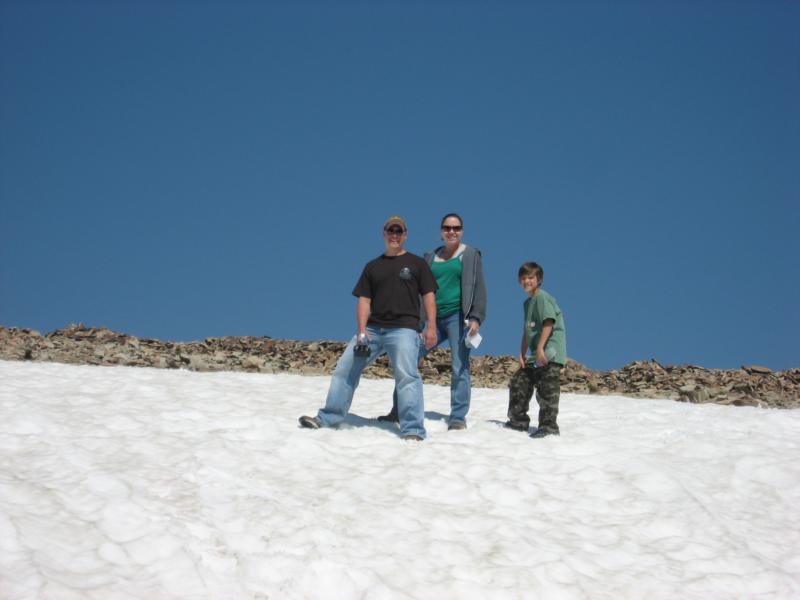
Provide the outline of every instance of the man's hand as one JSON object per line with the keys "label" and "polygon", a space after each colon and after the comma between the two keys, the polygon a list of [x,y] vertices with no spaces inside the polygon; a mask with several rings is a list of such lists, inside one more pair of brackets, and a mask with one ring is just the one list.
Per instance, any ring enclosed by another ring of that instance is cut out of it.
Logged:
{"label": "man's hand", "polygon": [[432,349],[436,344],[438,340],[437,330],[435,326],[428,326],[424,331],[422,336],[425,347],[428,350]]}
{"label": "man's hand", "polygon": [[363,357],[369,356],[370,350],[369,345],[370,339],[366,332],[357,334],[356,343],[354,347],[354,353],[356,356]]}
{"label": "man's hand", "polygon": [[518,362],[520,366],[521,369],[524,369],[526,365],[525,362],[525,355],[521,353],[519,354],[518,355]]}
{"label": "man's hand", "polygon": [[436,304],[434,292],[428,292],[422,296],[422,300],[426,315],[426,329],[422,335],[422,339],[425,347],[428,351],[435,346],[438,340],[436,325]]}

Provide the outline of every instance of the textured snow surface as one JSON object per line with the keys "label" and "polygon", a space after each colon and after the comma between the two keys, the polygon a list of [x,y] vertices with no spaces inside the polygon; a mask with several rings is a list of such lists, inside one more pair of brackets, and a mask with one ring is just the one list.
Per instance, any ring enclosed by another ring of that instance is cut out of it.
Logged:
{"label": "textured snow surface", "polygon": [[427,441],[400,441],[395,427],[372,419],[390,408],[392,381],[363,380],[353,403],[353,414],[340,429],[300,430],[297,416],[315,413],[325,398],[329,378],[0,362],[0,599],[127,599],[458,598],[799,598],[800,586],[800,411],[782,411],[612,397],[562,395],[560,421],[562,436],[535,440],[504,428],[507,391],[475,388],[467,431],[446,432],[450,389],[425,385]]}

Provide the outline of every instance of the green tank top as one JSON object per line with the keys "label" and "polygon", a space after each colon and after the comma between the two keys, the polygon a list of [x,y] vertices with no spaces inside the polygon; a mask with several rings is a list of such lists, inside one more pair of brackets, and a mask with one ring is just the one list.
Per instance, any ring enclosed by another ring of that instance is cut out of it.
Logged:
{"label": "green tank top", "polygon": [[439,287],[436,294],[437,317],[444,317],[449,316],[461,309],[461,279],[463,267],[461,259],[462,255],[446,261],[432,261],[431,268]]}

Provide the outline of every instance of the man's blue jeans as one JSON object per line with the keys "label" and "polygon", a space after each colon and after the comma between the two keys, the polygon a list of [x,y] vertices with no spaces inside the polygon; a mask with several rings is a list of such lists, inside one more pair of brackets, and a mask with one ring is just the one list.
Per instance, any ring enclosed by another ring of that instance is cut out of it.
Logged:
{"label": "man's blue jeans", "polygon": [[388,354],[395,378],[395,388],[397,395],[399,411],[400,432],[402,436],[415,435],[425,438],[423,393],[422,382],[418,369],[418,358],[421,341],[417,331],[407,328],[383,328],[368,326],[366,331],[369,338],[369,356],[355,356],[353,349],[356,343],[356,336],[349,342],[334,371],[326,400],[325,407],[318,412],[318,417],[322,425],[328,427],[335,426],[342,422],[349,411],[355,390],[358,386],[362,371],[384,353]]}
{"label": "man's blue jeans", "polygon": [[[470,405],[471,395],[470,360],[470,348],[464,343],[466,331],[463,314],[459,311],[445,317],[437,318],[437,329],[438,341],[437,346],[448,340],[451,351],[451,410],[449,420],[465,422]],[[420,344],[419,359],[425,357],[430,351]],[[393,396],[394,407],[397,407],[397,392]]]}

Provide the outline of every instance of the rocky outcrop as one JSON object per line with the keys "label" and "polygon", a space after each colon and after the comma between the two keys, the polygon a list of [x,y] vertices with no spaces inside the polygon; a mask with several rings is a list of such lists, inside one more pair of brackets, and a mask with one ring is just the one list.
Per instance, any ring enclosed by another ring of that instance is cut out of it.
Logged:
{"label": "rocky outcrop", "polygon": [[[76,364],[145,366],[159,368],[178,368],[199,371],[240,371],[266,373],[286,372],[316,375],[330,374],[345,346],[343,342],[278,340],[267,337],[220,337],[191,342],[173,342],[139,338],[103,328],[72,325],[44,335],[29,329],[0,327],[0,359],[46,361]],[[800,408],[800,369],[775,372],[760,366],[747,366],[734,370],[707,369],[691,365],[662,365],[655,361],[636,361],[619,370],[595,371],[570,360],[562,373],[562,391],[585,394],[613,394],[655,398],[663,397],[688,402],[783,408]],[[474,356],[472,360],[473,386],[504,388],[518,366],[512,356]],[[425,382],[448,385],[450,367],[449,350],[438,349],[424,359],[421,369]],[[387,357],[383,357],[363,373],[365,377],[379,378],[392,376]]]}
{"label": "rocky outcrop", "polygon": [[562,390],[583,393],[617,394],[641,397],[665,397],[687,402],[698,403],[710,402],[720,404],[742,406],[758,406],[780,408],[800,408],[800,368],[778,372],[759,366],[743,366],[739,369],[726,370],[705,368],[693,365],[662,365],[654,360],[633,362],[621,369],[602,372],[590,370],[577,363],[569,364],[562,382]]}

